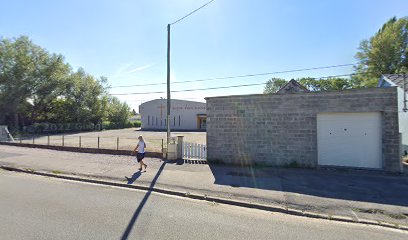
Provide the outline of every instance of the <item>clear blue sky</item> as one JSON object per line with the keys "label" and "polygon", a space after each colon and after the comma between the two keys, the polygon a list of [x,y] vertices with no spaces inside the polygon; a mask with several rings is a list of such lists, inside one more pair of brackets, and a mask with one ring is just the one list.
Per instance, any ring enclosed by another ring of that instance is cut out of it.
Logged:
{"label": "clear blue sky", "polygon": [[[408,15],[408,0],[307,0],[217,0],[172,27],[171,60],[172,81],[179,81],[277,71],[352,63],[360,41],[371,36],[392,16],[403,17]],[[27,35],[37,44],[52,52],[63,54],[74,69],[82,67],[88,72],[96,76],[106,76],[112,86],[123,85],[166,82],[166,52],[167,36],[166,25],[174,21],[208,1],[209,0],[89,0],[83,1],[75,0],[55,1],[35,0],[0,0],[1,11],[0,18],[0,36],[8,38]],[[200,88],[257,83],[266,82],[270,77],[296,78],[306,76],[317,77],[352,73],[352,67],[338,68],[258,77],[184,84],[173,84],[172,90]],[[179,93],[172,94],[173,98],[203,101],[206,96],[261,93],[264,86]],[[127,101],[130,106],[137,109],[138,105],[144,101],[166,96],[164,93],[144,95],[120,96],[121,100]],[[166,84],[157,86],[122,88],[111,89],[111,93],[166,91]]]}

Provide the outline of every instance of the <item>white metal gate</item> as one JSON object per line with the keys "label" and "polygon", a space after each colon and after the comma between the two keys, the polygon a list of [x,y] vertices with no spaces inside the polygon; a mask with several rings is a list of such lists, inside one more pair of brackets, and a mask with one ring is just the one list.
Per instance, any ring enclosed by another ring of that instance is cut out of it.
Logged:
{"label": "white metal gate", "polygon": [[207,149],[205,144],[199,144],[195,143],[183,142],[182,151],[183,155],[183,159],[194,160],[206,160],[207,156]]}

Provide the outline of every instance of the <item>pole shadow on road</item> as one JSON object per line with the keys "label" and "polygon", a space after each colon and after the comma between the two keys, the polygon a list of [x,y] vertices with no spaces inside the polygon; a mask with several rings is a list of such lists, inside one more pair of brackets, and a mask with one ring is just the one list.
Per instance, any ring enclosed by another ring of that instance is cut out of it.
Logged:
{"label": "pole shadow on road", "polygon": [[[128,237],[142,210],[152,192],[152,190],[156,183],[158,179],[166,164],[165,160],[164,162],[163,160],[162,164],[159,169],[151,183],[149,187],[149,189],[136,210],[133,215],[121,238],[121,240],[125,240],[129,238]],[[139,177],[141,172],[136,172],[128,181],[134,178],[133,176],[137,176],[135,180],[138,178],[137,173],[139,173]]]}

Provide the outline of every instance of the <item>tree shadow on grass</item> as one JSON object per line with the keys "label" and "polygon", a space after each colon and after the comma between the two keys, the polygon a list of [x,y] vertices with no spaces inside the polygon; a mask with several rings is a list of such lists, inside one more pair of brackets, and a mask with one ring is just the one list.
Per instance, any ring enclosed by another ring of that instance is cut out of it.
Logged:
{"label": "tree shadow on grass", "polygon": [[[124,240],[128,239],[130,232],[131,234],[132,229],[138,218],[143,208],[151,194],[154,187],[158,179],[166,164],[166,161],[163,161],[162,164],[159,169],[151,183],[149,187],[149,189],[146,193],[144,197],[136,210],[133,215],[120,240]],[[136,172],[133,176],[137,176],[137,173],[139,173],[139,177],[141,172]],[[132,178],[129,179],[133,179],[133,177]]]}

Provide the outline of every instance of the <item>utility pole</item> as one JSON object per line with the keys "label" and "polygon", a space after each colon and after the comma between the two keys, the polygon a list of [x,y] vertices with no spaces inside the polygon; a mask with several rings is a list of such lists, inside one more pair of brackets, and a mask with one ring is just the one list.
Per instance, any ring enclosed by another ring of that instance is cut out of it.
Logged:
{"label": "utility pole", "polygon": [[170,116],[171,110],[170,112],[171,106],[170,85],[170,26],[177,23],[191,15],[209,4],[216,0],[210,0],[210,1],[206,3],[200,7],[189,13],[183,17],[172,23],[167,25],[168,36],[167,37],[167,119],[167,151],[170,141],[171,134],[170,127]]}
{"label": "utility pole", "polygon": [[408,74],[404,74],[403,77],[403,102],[404,100],[403,107],[404,105],[403,110],[405,112],[407,112],[408,110],[407,105],[407,101],[406,97],[408,93],[406,91],[406,75]]}
{"label": "utility pole", "polygon": [[167,27],[168,34],[167,41],[167,149],[170,142],[170,116],[171,110],[170,112],[171,107],[170,90],[170,24],[168,24]]}

